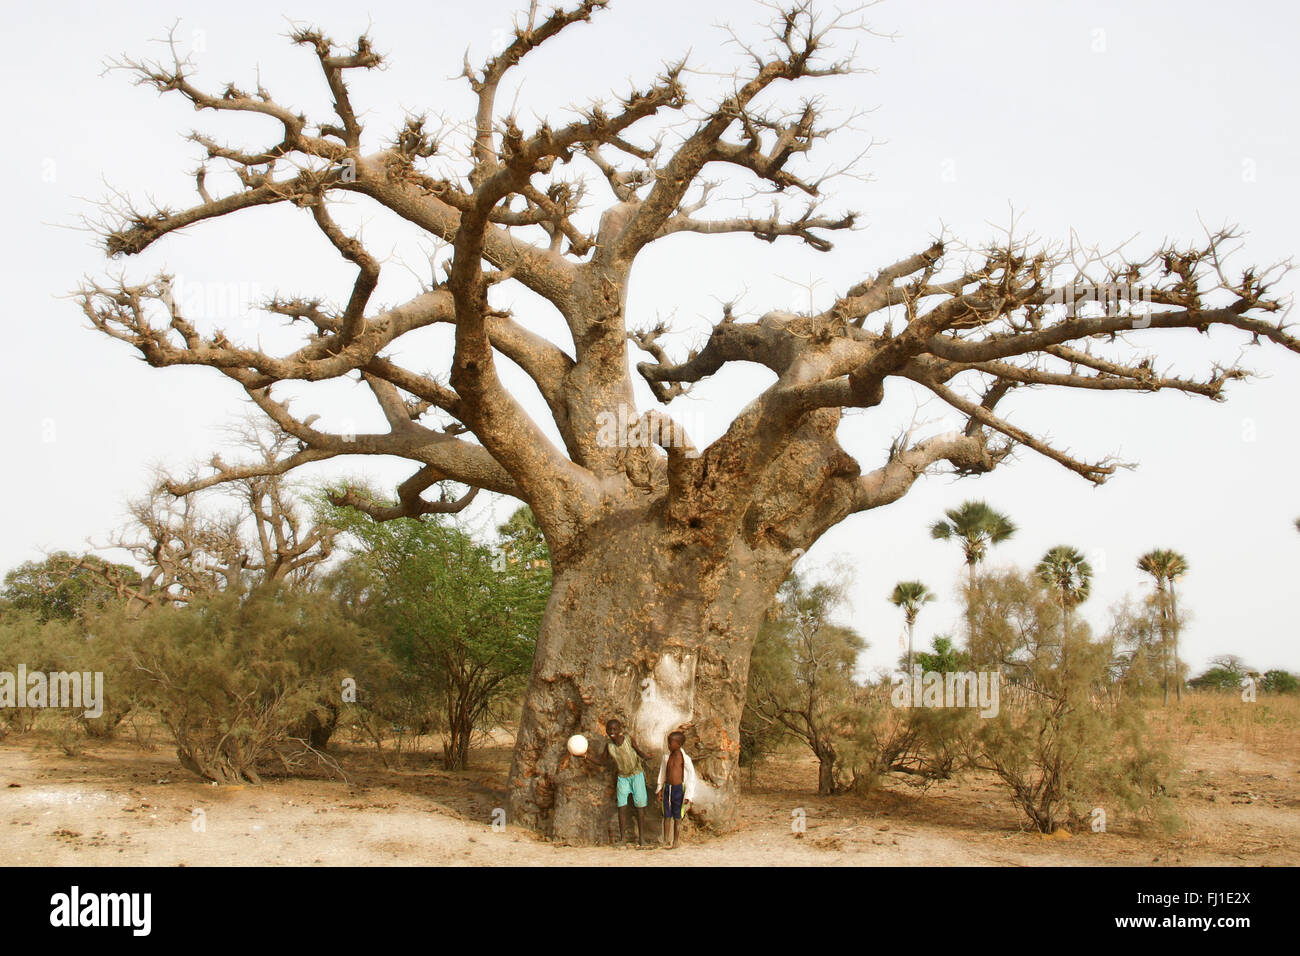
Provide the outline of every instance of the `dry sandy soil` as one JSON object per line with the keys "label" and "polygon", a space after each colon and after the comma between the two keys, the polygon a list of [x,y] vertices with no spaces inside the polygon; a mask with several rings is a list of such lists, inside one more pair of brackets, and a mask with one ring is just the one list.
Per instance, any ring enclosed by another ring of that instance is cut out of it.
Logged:
{"label": "dry sandy soil", "polygon": [[[493,808],[502,806],[510,742],[501,739],[475,755],[476,769],[452,773],[437,768],[427,753],[408,756],[402,769],[387,769],[370,751],[342,743],[335,749],[351,781],[294,778],[241,787],[207,785],[178,767],[166,743],[149,752],[125,740],[95,745],[70,758],[37,733],[0,742],[0,848],[6,863],[20,865],[704,865],[1300,865],[1300,740],[1294,730],[1241,740],[1199,735],[1192,729],[1185,736],[1184,766],[1172,794],[1185,829],[1173,834],[1141,833],[1130,823],[1112,822],[1107,831],[1050,840],[1028,831],[994,778],[975,773],[924,789],[902,775],[891,776],[869,797],[818,797],[808,789],[817,778],[812,760],[793,754],[772,760],[747,777],[740,828],[721,838],[688,829],[678,850],[553,846],[513,827],[497,833],[491,826]],[[792,833],[792,813],[801,807],[806,815],[805,835]],[[196,833],[194,810],[202,810],[203,828]]]}

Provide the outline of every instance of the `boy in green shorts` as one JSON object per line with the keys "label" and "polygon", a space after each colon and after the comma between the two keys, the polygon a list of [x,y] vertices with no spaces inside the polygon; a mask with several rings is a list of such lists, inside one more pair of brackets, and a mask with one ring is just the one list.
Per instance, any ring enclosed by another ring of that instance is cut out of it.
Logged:
{"label": "boy in green shorts", "polygon": [[[642,760],[649,759],[624,732],[621,722],[615,718],[607,722],[606,729],[610,742],[607,749],[617,771],[616,794],[621,842],[627,843],[627,833],[635,807],[637,845],[644,845],[644,812],[648,799]],[[630,798],[632,806],[627,806]]]}

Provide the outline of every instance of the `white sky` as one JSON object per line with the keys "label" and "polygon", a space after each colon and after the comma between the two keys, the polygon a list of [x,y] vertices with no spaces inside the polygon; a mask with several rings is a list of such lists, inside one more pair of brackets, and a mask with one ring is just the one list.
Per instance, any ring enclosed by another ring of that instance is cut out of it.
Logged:
{"label": "white sky", "polygon": [[[1239,223],[1248,233],[1242,260],[1270,264],[1293,254],[1300,134],[1289,120],[1297,90],[1293,53],[1300,12],[1287,3],[905,2],[893,0],[871,10],[872,26],[896,39],[864,38],[858,60],[876,72],[822,84],[828,107],[872,110],[831,144],[826,159],[848,156],[877,139],[865,163],[871,182],[845,182],[841,204],[863,212],[862,226],[828,254],[750,239],[679,237],[649,251],[635,272],[629,310],[634,326],[671,313],[682,332],[669,345],[681,354],[733,296],[748,314],[806,305],[810,279],[816,302],[928,243],[943,225],[954,237],[979,245],[1017,211],[1021,229],[1055,242],[1075,229],[1084,241],[1148,251],[1166,237],[1195,241],[1205,224]],[[307,18],[341,41],[370,25],[390,68],[353,81],[353,97],[374,139],[387,136],[406,109],[467,117],[468,94],[456,75],[468,44],[480,56],[502,37],[520,3],[472,3],[163,4],[29,4],[6,11],[7,34],[19,38],[0,67],[8,98],[10,145],[0,155],[5,194],[3,248],[9,370],[0,387],[8,414],[0,569],[55,549],[79,549],[120,525],[124,501],[144,489],[153,462],[179,470],[209,456],[239,408],[240,390],[209,370],[150,370],[126,347],[90,331],[69,293],[84,275],[144,278],[166,268],[204,294],[198,317],[275,344],[270,328],[231,318],[219,300],[286,294],[345,296],[354,278],[300,210],[261,210],[176,235],[134,260],[109,264],[87,234],[70,229],[111,186],[178,205],[192,203],[196,149],[179,135],[196,126],[239,144],[271,143],[271,123],[216,121],[101,69],[106,56],[159,54],[156,38],[179,16],[179,41],[193,49],[201,84],[254,86],[255,68],[276,98],[322,118],[328,101],[311,53],[286,44],[287,18]],[[803,561],[814,566],[841,560],[854,570],[852,621],[870,640],[869,668],[895,660],[901,621],[885,597],[898,579],[923,578],[944,597],[922,613],[917,638],[959,627],[957,548],[928,538],[927,526],[966,497],[984,497],[1013,516],[1023,530],[994,557],[1027,565],[1057,542],[1085,549],[1098,572],[1084,614],[1100,629],[1113,601],[1147,587],[1133,561],[1150,547],[1178,548],[1191,562],[1181,601],[1191,612],[1183,654],[1196,667],[1212,655],[1235,652],[1257,667],[1300,668],[1292,593],[1300,551],[1295,405],[1300,357],[1256,347],[1240,358],[1264,377],[1232,386],[1224,405],[1181,395],[1016,394],[1003,405],[1017,423],[1048,434],[1083,458],[1113,454],[1141,464],[1100,489],[1029,452],[981,480],[923,479],[903,501],[837,527]],[[762,13],[749,0],[617,2],[592,24],[578,27],[530,64],[519,100],[524,118],[648,82],[661,62],[692,48],[692,64],[717,69],[735,62],[714,23],[729,20],[744,32]],[[358,200],[339,215],[388,261],[377,299],[392,303],[413,295],[425,240]],[[882,406],[845,424],[844,441],[870,469],[912,415],[935,431],[951,427],[944,409],[895,383]],[[698,443],[712,440],[768,377],[736,369],[672,406]],[[1165,362],[1202,377],[1210,357],[1238,359],[1241,337],[1187,332],[1152,339]],[[337,384],[318,389],[298,410],[321,411],[326,427],[379,425],[361,386]],[[389,484],[412,470],[399,462],[358,461],[302,475],[365,472]],[[406,359],[445,368],[445,341],[432,334],[407,348]],[[536,330],[558,332],[557,319],[521,294],[515,308]],[[715,80],[691,77],[707,95]]]}

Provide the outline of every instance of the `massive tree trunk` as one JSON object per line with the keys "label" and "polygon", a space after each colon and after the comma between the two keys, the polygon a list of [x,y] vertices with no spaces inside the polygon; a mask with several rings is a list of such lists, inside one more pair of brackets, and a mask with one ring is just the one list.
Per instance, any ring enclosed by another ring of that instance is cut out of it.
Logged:
{"label": "massive tree trunk", "polygon": [[[720,561],[694,545],[672,546],[652,522],[633,518],[599,530],[579,558],[555,568],[554,586],[539,638],[531,684],[526,698],[510,776],[510,821],[537,829],[556,840],[582,844],[609,842],[617,833],[613,771],[605,757],[605,722],[620,718],[638,746],[651,755],[646,782],[652,797],[660,758],[669,732],[682,729],[699,778],[691,814],[697,823],[720,830],[730,827],[736,811],[739,757],[739,724],[745,696],[750,655],[761,617],[790,568],[789,556],[754,552],[739,542]],[[569,755],[565,743],[573,733],[587,736],[592,745],[586,758]]]}

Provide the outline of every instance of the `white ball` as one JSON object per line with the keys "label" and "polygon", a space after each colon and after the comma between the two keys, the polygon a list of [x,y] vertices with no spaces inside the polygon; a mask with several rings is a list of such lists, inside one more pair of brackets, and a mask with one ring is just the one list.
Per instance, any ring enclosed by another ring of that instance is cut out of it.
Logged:
{"label": "white ball", "polygon": [[570,737],[567,742],[567,748],[570,753],[576,756],[582,756],[588,751],[588,739],[583,735],[577,734]]}

